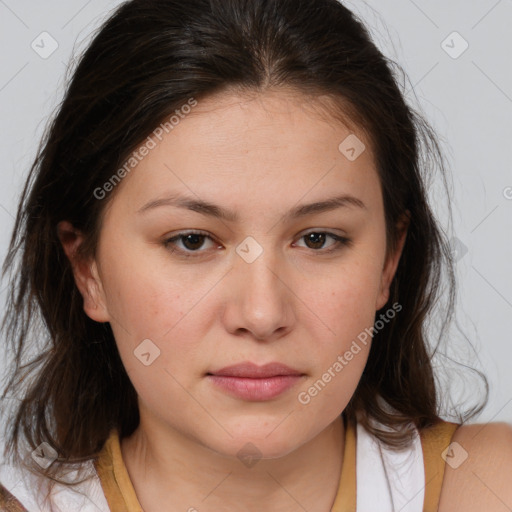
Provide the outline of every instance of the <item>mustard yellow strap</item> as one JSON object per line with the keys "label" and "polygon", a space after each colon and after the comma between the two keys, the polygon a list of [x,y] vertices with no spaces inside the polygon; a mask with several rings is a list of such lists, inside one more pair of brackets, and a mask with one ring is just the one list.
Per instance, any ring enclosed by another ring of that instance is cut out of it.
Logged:
{"label": "mustard yellow strap", "polygon": [[445,468],[445,461],[441,455],[449,445],[454,434],[460,424],[444,421],[442,421],[432,426],[424,429],[420,429],[420,435],[424,460],[425,478],[425,492],[423,512],[437,512],[439,503]]}
{"label": "mustard yellow strap", "polygon": [[100,455],[100,459],[96,460],[95,463],[96,470],[110,511],[113,512],[121,510],[125,507],[124,499],[113,476],[113,468],[106,463],[106,457]]}
{"label": "mustard yellow strap", "polygon": [[103,491],[111,512],[143,512],[138,500],[126,468],[123,462],[119,438],[116,430],[112,430],[111,434],[102,449],[98,457],[94,462],[95,468],[101,483]]}
{"label": "mustard yellow strap", "polygon": [[27,509],[11,494],[0,482],[0,512],[28,512]]}
{"label": "mustard yellow strap", "polygon": [[345,439],[343,460],[339,487],[331,512],[356,512],[356,499],[357,495],[356,480],[356,424],[352,421],[347,421],[345,428]]}

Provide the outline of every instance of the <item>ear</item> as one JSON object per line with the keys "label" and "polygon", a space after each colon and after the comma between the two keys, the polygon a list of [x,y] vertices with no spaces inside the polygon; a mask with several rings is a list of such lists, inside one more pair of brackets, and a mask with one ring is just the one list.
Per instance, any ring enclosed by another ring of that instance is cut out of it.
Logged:
{"label": "ear", "polygon": [[107,322],[110,320],[106,306],[105,297],[101,280],[99,276],[96,261],[93,259],[89,261],[84,259],[79,253],[78,249],[84,238],[80,231],[76,230],[71,223],[64,221],[60,221],[57,227],[58,236],[65,253],[71,264],[76,285],[80,292],[83,298],[83,307],[86,314],[93,320],[100,322]]}
{"label": "ear", "polygon": [[410,221],[409,212],[406,212],[399,220],[396,227],[398,235],[394,251],[387,254],[386,260],[382,272],[380,288],[376,303],[376,311],[382,308],[386,304],[389,299],[391,283],[395,275],[404,246]]}

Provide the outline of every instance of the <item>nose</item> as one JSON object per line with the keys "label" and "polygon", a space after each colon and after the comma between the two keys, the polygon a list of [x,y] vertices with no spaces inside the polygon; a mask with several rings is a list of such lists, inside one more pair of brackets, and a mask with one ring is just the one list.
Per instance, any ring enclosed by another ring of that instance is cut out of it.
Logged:
{"label": "nose", "polygon": [[296,318],[294,308],[295,303],[293,290],[289,283],[290,279],[284,272],[284,265],[279,265],[276,258],[270,257],[265,250],[255,261],[249,263],[240,257],[236,256],[234,266],[229,274],[225,307],[223,315],[223,321],[226,328],[231,334],[250,336],[260,341],[270,341],[280,338],[292,330]]}

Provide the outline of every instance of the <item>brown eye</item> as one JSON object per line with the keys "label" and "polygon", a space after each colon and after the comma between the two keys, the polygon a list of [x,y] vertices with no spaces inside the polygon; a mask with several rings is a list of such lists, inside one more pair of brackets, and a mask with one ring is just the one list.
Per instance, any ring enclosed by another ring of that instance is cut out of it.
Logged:
{"label": "brown eye", "polygon": [[325,242],[326,238],[326,234],[324,233],[318,233],[314,232],[308,234],[304,236],[304,238],[308,247],[314,249],[321,249]]}
{"label": "brown eye", "polygon": [[[299,240],[304,240],[305,246],[307,248],[319,252],[326,253],[340,249],[344,246],[348,246],[352,243],[348,238],[328,232],[315,231],[302,236]],[[329,245],[325,245],[329,238],[333,241]]]}
{"label": "brown eye", "polygon": [[[185,256],[199,256],[202,254],[207,252],[207,249],[214,248],[215,245],[213,240],[207,233],[193,232],[181,232],[170,238],[166,239],[163,243],[164,247],[168,249],[172,249],[172,252]],[[204,243],[209,241],[210,245],[206,244]]]}
{"label": "brown eye", "polygon": [[185,247],[190,250],[195,250],[200,249],[204,242],[205,235],[195,234],[185,235],[180,237]]}

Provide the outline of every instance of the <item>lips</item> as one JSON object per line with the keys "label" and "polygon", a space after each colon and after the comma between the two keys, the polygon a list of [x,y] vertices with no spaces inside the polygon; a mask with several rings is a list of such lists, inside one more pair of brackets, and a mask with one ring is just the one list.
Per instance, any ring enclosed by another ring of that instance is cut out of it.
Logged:
{"label": "lips", "polygon": [[257,379],[260,378],[267,378],[281,376],[301,376],[302,372],[299,371],[277,362],[270,363],[260,366],[250,362],[242,363],[226,367],[216,371],[209,372],[209,375]]}
{"label": "lips", "polygon": [[277,397],[298,384],[305,375],[299,371],[280,363],[275,362],[260,366],[250,362],[245,362],[240,364],[229,366],[213,372],[209,372],[206,376],[209,381],[213,384],[215,388],[239,399],[250,401],[266,401]]}

